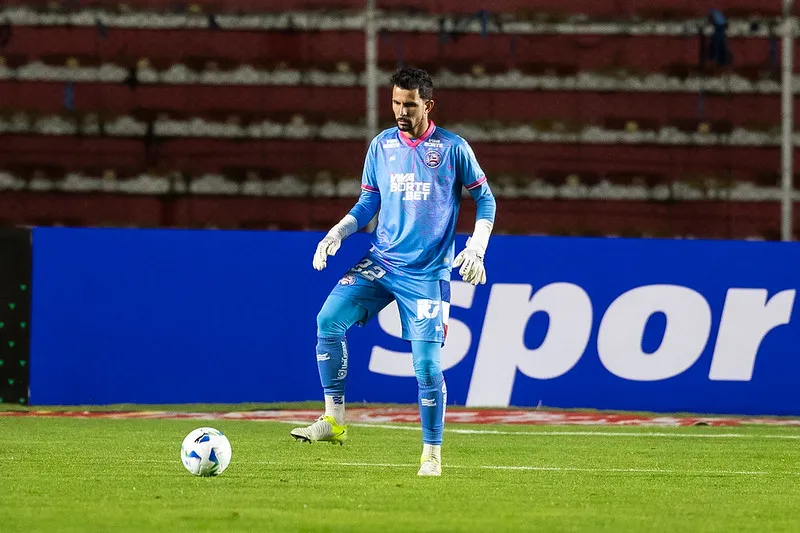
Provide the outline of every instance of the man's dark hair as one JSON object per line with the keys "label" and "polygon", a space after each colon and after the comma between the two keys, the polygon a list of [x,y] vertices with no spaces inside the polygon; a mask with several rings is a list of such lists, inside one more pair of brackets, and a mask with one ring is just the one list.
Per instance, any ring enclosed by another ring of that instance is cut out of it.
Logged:
{"label": "man's dark hair", "polygon": [[401,67],[394,72],[391,79],[391,84],[405,90],[418,90],[420,97],[424,100],[430,100],[433,96],[433,82],[431,77],[428,72],[422,69],[413,67]]}

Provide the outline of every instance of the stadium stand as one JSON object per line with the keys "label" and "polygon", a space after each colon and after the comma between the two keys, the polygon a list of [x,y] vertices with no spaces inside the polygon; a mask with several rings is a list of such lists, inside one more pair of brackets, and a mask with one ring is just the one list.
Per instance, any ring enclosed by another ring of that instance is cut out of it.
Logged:
{"label": "stadium stand", "polygon": [[[171,1],[87,2],[29,2],[5,1],[0,21],[0,224],[323,229],[336,222],[356,198],[365,146],[364,34],[361,1],[203,0],[182,4]],[[379,64],[384,94],[391,69],[403,62],[429,68],[437,84],[434,120],[469,139],[498,196],[497,233],[775,239],[779,236],[780,104],[779,42],[775,32],[781,5],[763,0],[710,1],[562,0],[539,1],[535,10],[523,0],[497,0],[489,13],[477,1],[407,2],[380,0]],[[723,41],[712,25],[714,11],[726,17]],[[382,99],[381,126],[392,125],[387,100]],[[471,202],[465,201],[462,231],[470,227]]]}

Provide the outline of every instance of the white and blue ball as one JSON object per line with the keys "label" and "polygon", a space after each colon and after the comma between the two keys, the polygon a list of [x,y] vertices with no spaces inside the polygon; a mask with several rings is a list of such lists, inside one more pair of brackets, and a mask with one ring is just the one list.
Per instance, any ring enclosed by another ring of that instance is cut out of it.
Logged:
{"label": "white and blue ball", "polygon": [[208,427],[201,427],[190,432],[183,441],[181,448],[181,459],[184,466],[192,475],[207,477],[220,475],[230,465],[232,450],[228,438],[219,430]]}

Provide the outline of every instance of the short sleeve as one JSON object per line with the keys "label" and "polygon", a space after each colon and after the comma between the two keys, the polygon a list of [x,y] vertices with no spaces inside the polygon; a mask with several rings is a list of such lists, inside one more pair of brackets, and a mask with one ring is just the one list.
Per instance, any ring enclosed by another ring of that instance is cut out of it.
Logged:
{"label": "short sleeve", "polygon": [[377,160],[379,143],[376,137],[371,142],[366,155],[362,175],[361,187],[362,191],[371,192],[375,193],[379,192],[377,177]]}
{"label": "short sleeve", "polygon": [[486,182],[486,176],[479,164],[473,151],[467,142],[463,141],[456,146],[456,166],[458,178],[467,190],[472,190],[479,187]]}

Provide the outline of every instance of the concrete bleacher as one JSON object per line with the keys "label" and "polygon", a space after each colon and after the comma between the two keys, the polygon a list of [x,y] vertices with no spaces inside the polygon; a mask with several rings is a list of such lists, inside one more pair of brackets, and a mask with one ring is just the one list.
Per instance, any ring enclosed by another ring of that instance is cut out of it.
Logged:
{"label": "concrete bleacher", "polygon": [[[527,1],[506,0],[492,3],[495,25],[484,35],[473,29],[478,2],[443,2],[433,11],[424,2],[379,1],[383,13],[459,17],[473,25],[463,33],[383,31],[380,40],[380,65],[385,75],[401,60],[431,69],[437,81],[435,122],[468,138],[499,195],[498,232],[580,234],[775,238],[779,226],[778,187],[780,101],[777,74],[764,30],[780,12],[772,1],[693,2],[577,1],[543,2],[532,12]],[[0,50],[0,173],[7,175],[0,223],[220,227],[324,228],[337,221],[353,201],[364,155],[363,32],[355,30],[268,31],[225,27],[251,14],[325,9],[336,22],[363,3],[347,0],[336,2],[194,2],[182,11],[199,17],[219,13],[222,27],[166,27],[153,18],[176,12],[174,2],[94,2],[81,7],[115,13],[151,12],[131,27],[84,24],[63,25],[42,17],[37,23],[15,24],[10,42]],[[698,65],[698,38],[693,30],[649,30],[576,35],[557,25],[558,21],[640,23],[644,20],[676,21],[695,29],[712,7],[751,22],[754,34],[731,37],[732,66]],[[23,8],[40,13],[70,13],[47,3],[12,1],[5,9]],[[530,20],[547,22],[546,31],[503,32],[503,24]],[[391,126],[389,105],[381,105],[381,126]],[[460,223],[470,227],[468,200]],[[137,190],[136,183],[155,183]]]}
{"label": "concrete bleacher", "polygon": [[[546,14],[566,16],[572,14],[583,14],[596,17],[615,17],[647,16],[655,18],[684,17],[704,17],[709,9],[716,8],[727,10],[737,15],[747,14],[767,16],[776,16],[781,14],[781,5],[771,0],[596,0],[589,2],[583,0],[539,0],[534,9],[528,0],[495,0],[490,7],[498,13]],[[363,9],[363,0],[194,0],[191,4],[208,11],[243,13],[300,10]],[[412,12],[429,12],[470,14],[486,8],[486,3],[480,0],[442,0],[433,6],[426,0],[378,0],[377,5],[381,9]],[[184,11],[187,5],[172,0],[127,0],[123,5],[135,9],[167,11]],[[5,0],[8,5],[38,6],[45,7],[51,5],[50,0]],[[114,0],[91,0],[87,5],[116,9],[122,3]]]}

